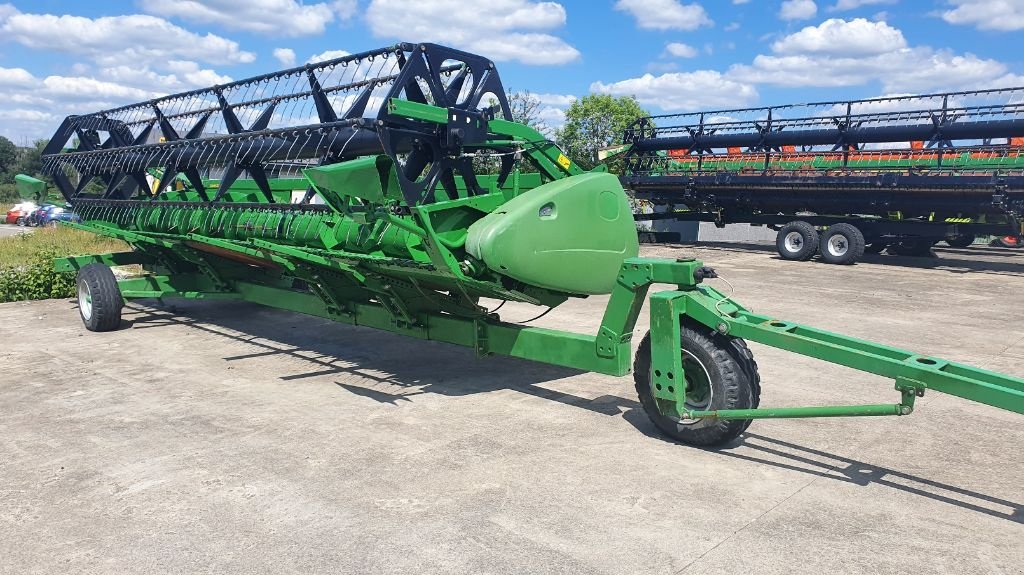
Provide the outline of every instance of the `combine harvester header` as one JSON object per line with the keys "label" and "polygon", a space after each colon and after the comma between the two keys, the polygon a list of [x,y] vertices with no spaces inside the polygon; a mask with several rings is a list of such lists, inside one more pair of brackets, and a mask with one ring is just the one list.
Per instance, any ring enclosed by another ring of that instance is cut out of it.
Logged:
{"label": "combine harvester header", "polygon": [[[720,223],[755,223],[780,226],[803,214],[801,221],[821,229],[837,223],[855,226],[863,236],[851,239],[883,249],[888,245],[905,248],[915,241],[949,239],[951,244],[969,245],[977,234],[1020,236],[1024,201],[1024,88],[1001,89],[653,116],[639,120],[626,132],[625,141],[631,144],[624,183],[642,197],[668,209],[655,217],[708,220]],[[795,254],[780,250],[782,256],[804,260],[807,253]]]}
{"label": "combine harvester header", "polygon": [[[632,370],[642,407],[662,432],[687,444],[709,446],[729,442],[757,418],[910,414],[916,398],[930,388],[1024,414],[1024,380],[753,314],[705,283],[717,275],[700,261],[641,258],[629,201],[616,177],[598,170],[587,173],[533,128],[512,121],[497,70],[487,58],[431,44],[400,45],[65,120],[44,153],[45,168],[84,220],[77,228],[126,241],[132,251],[59,259],[57,270],[78,270],[78,301],[84,326],[93,331],[117,330],[126,298],[236,299],[470,348],[479,356],[504,355],[619,376]],[[894,379],[899,402],[867,405],[759,408],[761,380],[744,338]],[[506,322],[484,305],[482,298],[519,302],[550,310],[568,300],[593,295],[611,296],[596,334],[583,334]],[[651,328],[632,357],[633,330],[653,284],[670,286],[650,296]],[[144,276],[116,280],[109,265],[142,264]]]}

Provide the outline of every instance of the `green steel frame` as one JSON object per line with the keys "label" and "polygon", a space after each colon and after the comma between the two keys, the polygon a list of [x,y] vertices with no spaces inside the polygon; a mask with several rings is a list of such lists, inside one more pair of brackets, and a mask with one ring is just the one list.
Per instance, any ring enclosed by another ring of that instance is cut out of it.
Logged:
{"label": "green steel frame", "polygon": [[[149,275],[118,282],[124,299],[143,298],[238,299],[361,326],[473,348],[478,356],[503,355],[616,376],[630,373],[632,333],[648,292],[653,284],[673,284],[676,289],[654,293],[650,298],[653,387],[661,411],[685,419],[709,418],[734,419],[907,415],[912,412],[915,399],[930,389],[1024,414],[1024,380],[760,315],[754,314],[701,281],[703,262],[634,258],[625,261],[596,336],[502,322],[495,313],[471,319],[437,311],[417,314],[414,323],[402,321],[395,311],[380,303],[343,303],[319,289],[300,294],[285,284],[230,279],[230,270],[160,275]],[[680,324],[689,319],[726,334],[893,379],[901,401],[890,404],[762,408],[745,410],[685,411],[685,389],[673,383],[684,380],[680,348]],[[218,241],[210,244],[252,255],[296,271],[310,260],[328,270],[332,260],[274,244]],[[74,271],[94,262],[108,265],[157,264],[158,259],[140,251],[57,259],[57,271]],[[199,241],[195,237],[179,242],[116,230],[89,227],[93,231],[142,245],[189,251],[183,241]],[[356,272],[340,263],[333,271]]]}
{"label": "green steel frame", "polygon": [[[630,373],[632,334],[651,286],[665,283],[673,288],[650,295],[652,353],[651,387],[659,412],[685,420],[904,415],[912,412],[915,400],[930,389],[1024,414],[1024,380],[751,313],[702,281],[711,274],[701,261],[630,258],[623,262],[596,335],[507,323],[477,304],[481,296],[555,307],[574,295],[528,285],[510,285],[465,254],[466,225],[518,195],[547,181],[579,175],[583,172],[554,145],[530,127],[496,118],[488,123],[488,142],[478,147],[518,147],[540,174],[514,174],[504,186],[482,177],[487,194],[403,207],[373,166],[388,168],[386,155],[359,159],[365,170],[342,173],[352,192],[350,197],[316,183],[325,172],[306,171],[307,179],[329,204],[323,209],[261,207],[248,198],[241,204],[199,202],[186,188],[148,202],[97,203],[84,211],[80,229],[126,241],[135,251],[58,259],[57,271],[73,271],[94,263],[112,266],[140,263],[149,274],[117,282],[123,299],[148,298],[237,299],[418,338],[473,348],[478,356],[502,355],[617,376]],[[681,324],[693,321],[725,334],[894,379],[900,401],[890,404],[788,407],[688,412],[681,352]],[[448,123],[447,109],[392,99],[389,112],[439,124]],[[295,182],[273,182],[275,191],[293,189]],[[223,196],[228,199],[241,188],[235,186]]]}

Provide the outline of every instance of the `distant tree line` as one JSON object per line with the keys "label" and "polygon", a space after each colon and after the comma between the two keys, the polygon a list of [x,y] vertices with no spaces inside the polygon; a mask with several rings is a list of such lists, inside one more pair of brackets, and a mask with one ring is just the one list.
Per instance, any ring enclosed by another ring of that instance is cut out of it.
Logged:
{"label": "distant tree line", "polygon": [[6,203],[15,202],[19,199],[14,184],[15,175],[22,173],[48,181],[50,179],[42,174],[42,165],[41,154],[48,141],[44,139],[35,141],[32,146],[23,148],[18,147],[6,137],[0,136],[0,202]]}

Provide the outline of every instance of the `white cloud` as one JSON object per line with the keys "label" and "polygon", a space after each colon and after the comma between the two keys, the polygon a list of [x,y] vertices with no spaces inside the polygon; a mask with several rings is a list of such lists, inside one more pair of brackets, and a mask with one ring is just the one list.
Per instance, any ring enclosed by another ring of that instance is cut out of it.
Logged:
{"label": "white cloud", "polygon": [[0,128],[1,133],[19,142],[51,135],[60,119],[65,115],[91,113],[121,105],[150,99],[170,93],[230,82],[231,78],[199,64],[229,65],[253,62],[256,54],[242,50],[237,42],[212,34],[197,34],[155,16],[137,14],[91,18],[69,15],[23,13],[8,4],[0,5],[0,37],[35,50],[73,55],[86,61],[69,62],[64,72],[40,78],[21,68],[0,68],[0,81],[7,104]]}
{"label": "white cloud", "polygon": [[566,12],[562,5],[554,2],[539,2],[532,0],[491,0],[486,6],[469,9],[463,0],[440,0],[409,2],[402,0],[371,0],[364,16],[374,36],[401,39],[414,38],[425,41],[435,41],[488,56],[499,61],[512,60],[531,65],[557,65],[575,61],[581,56],[578,50],[550,32],[563,26],[566,21]]}
{"label": "white cloud", "polygon": [[167,18],[178,18],[190,22],[219,25],[229,29],[244,30],[274,36],[301,36],[322,34],[337,15],[344,19],[351,18],[354,11],[354,2],[321,3],[307,4],[293,0],[142,0],[138,2],[144,11]]}
{"label": "white cloud", "polygon": [[838,0],[836,3],[828,8],[829,12],[854,10],[863,6],[886,4],[894,4],[899,0]]}
{"label": "white cloud", "polygon": [[331,3],[331,7],[340,20],[345,21],[351,20],[355,16],[358,9],[358,5],[357,0],[336,0]]}
{"label": "white cloud", "polygon": [[712,108],[725,108],[745,106],[754,103],[758,97],[756,89],[751,85],[728,78],[716,71],[703,70],[694,72],[676,73],[668,73],[657,76],[646,74],[640,77],[607,84],[595,81],[590,87],[591,92],[625,96],[635,96],[640,103],[646,106],[655,106],[666,111],[693,111]]}
{"label": "white cloud", "polygon": [[861,17],[849,21],[838,19],[829,19],[816,26],[810,26],[772,43],[772,51],[782,55],[811,54],[833,55],[849,57],[871,55],[889,52],[906,47],[907,43],[901,31],[883,22],[871,22]]}
{"label": "white cloud", "polygon": [[574,95],[569,95],[545,93],[538,94],[533,94],[541,103],[549,106],[560,107],[567,107],[579,99]]}
{"label": "white cloud", "polygon": [[983,30],[1012,31],[1024,29],[1024,0],[949,0],[948,2],[953,8],[942,12],[941,16],[947,23],[959,25],[970,25]]}
{"label": "white cloud", "polygon": [[712,26],[713,22],[701,4],[683,4],[678,0],[618,0],[614,9],[630,13],[636,20],[639,28],[663,30],[673,29],[686,30],[695,30],[703,26]]}
{"label": "white cloud", "polygon": [[923,92],[939,89],[946,90],[969,89],[983,86],[1007,74],[1007,67],[998,61],[980,58],[972,54],[958,55],[948,51],[937,51],[927,47],[901,49],[868,57],[838,57],[807,54],[784,56],[757,55],[751,65],[735,65],[729,69],[728,76],[743,79],[750,82],[790,87],[833,87],[863,85],[872,82],[879,82],[885,92]]}
{"label": "white cloud", "polygon": [[290,67],[295,65],[296,61],[296,55],[293,49],[285,48],[277,48],[273,50],[273,55],[282,65]]}
{"label": "white cloud", "polygon": [[928,46],[909,46],[901,31],[882,22],[872,22],[862,19],[845,20],[833,19],[816,26],[811,26],[776,41],[772,44],[773,54],[758,54],[750,64],[738,64],[728,68],[727,77],[755,84],[766,84],[789,87],[829,87],[852,86],[878,83],[884,92],[923,92],[939,90],[977,89],[995,84],[1006,85],[1015,78],[1004,63],[967,53],[959,54],[949,50],[937,50]]}
{"label": "white cloud", "polygon": [[348,56],[352,53],[342,50],[329,50],[319,54],[313,55],[305,62],[307,63],[319,62]]}
{"label": "white cloud", "polygon": [[732,4],[737,5],[741,5],[746,4],[750,2],[750,0],[732,0]]}
{"label": "white cloud", "polygon": [[201,69],[196,62],[175,60],[167,62],[165,67],[169,74],[161,74],[147,66],[120,66],[101,68],[97,74],[101,79],[120,85],[137,88],[151,95],[135,99],[140,100],[163,94],[228,83],[233,79],[228,76],[221,75],[212,70]]}
{"label": "white cloud", "polygon": [[87,77],[69,77],[52,75],[42,80],[42,85],[44,93],[58,97],[82,100],[89,100],[97,98],[106,98],[118,100],[136,101],[151,99],[160,93],[127,86],[120,83],[108,82]]}
{"label": "white cloud", "polygon": [[863,19],[845,20],[836,19],[810,26],[774,42],[771,53],[758,55],[749,63],[735,64],[723,72],[712,70],[650,74],[610,83],[595,82],[590,86],[592,91],[617,95],[635,95],[642,103],[669,111],[680,110],[687,111],[741,106],[756,103],[758,85],[769,85],[790,88],[864,86],[876,86],[879,93],[921,93],[1003,87],[1024,86],[1024,77],[1013,73],[1005,63],[971,54],[923,46],[910,46],[900,30],[883,23],[874,23]]}
{"label": "white cloud", "polygon": [[741,26],[739,22],[731,22],[723,28],[723,31],[727,32],[731,32],[739,29]]}
{"label": "white cloud", "polygon": [[817,12],[817,8],[816,3],[812,0],[786,0],[781,5],[779,14],[779,18],[783,20],[800,20],[809,19],[815,16]]}
{"label": "white cloud", "polygon": [[216,64],[248,63],[255,60],[255,54],[241,50],[236,42],[211,34],[199,35],[174,25],[160,18],[146,15],[132,15],[92,18],[67,15],[17,13],[9,16],[0,28],[0,32],[6,40],[12,40],[30,48],[62,52],[91,57],[102,65],[132,65],[175,58],[180,58]]}
{"label": "white cloud", "polygon": [[15,87],[32,87],[36,82],[35,77],[25,69],[21,68],[4,68],[0,67],[0,87],[8,88]]}
{"label": "white cloud", "polygon": [[681,43],[674,42],[666,45],[665,51],[666,55],[679,58],[692,58],[698,55],[698,51],[694,47]]}

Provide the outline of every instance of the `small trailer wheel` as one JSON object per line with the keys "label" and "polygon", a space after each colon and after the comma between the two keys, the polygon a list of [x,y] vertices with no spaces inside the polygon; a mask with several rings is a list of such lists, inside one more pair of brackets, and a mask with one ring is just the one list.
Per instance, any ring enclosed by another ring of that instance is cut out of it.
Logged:
{"label": "small trailer wheel", "polygon": [[803,221],[794,221],[786,224],[777,233],[776,245],[779,255],[784,259],[794,261],[808,261],[818,252],[819,238],[818,233],[812,225]]}
{"label": "small trailer wheel", "polygon": [[840,222],[829,227],[820,239],[820,253],[823,261],[827,263],[842,265],[852,264],[860,259],[865,251],[865,245],[864,236],[858,228],[850,224]]}
{"label": "small trailer wheel", "polygon": [[112,331],[118,328],[120,324],[123,301],[115,276],[108,266],[96,263],[87,265],[80,269],[77,275],[77,295],[80,315],[85,326],[89,331],[100,332]]}
{"label": "small trailer wheel", "polygon": [[[752,409],[759,405],[760,382],[757,366],[750,351],[742,339],[722,335],[714,330],[693,322],[685,321],[681,327],[681,350],[688,389],[692,391],[693,399],[685,404],[688,410]],[[746,430],[752,420],[730,420],[702,419],[682,421],[675,417],[662,414],[658,409],[651,386],[651,340],[649,331],[639,345],[634,361],[634,381],[639,400],[648,417],[661,432],[673,439],[688,445],[702,447],[714,447],[730,442]]]}
{"label": "small trailer wheel", "polygon": [[976,238],[976,234],[959,234],[957,235],[948,237],[944,240],[947,245],[954,248],[965,248],[973,244]]}

